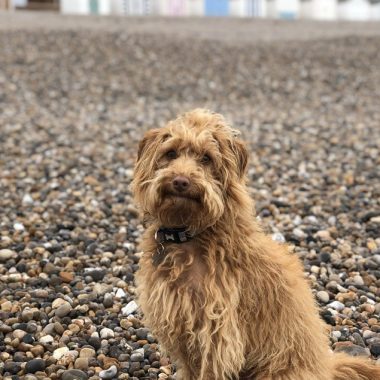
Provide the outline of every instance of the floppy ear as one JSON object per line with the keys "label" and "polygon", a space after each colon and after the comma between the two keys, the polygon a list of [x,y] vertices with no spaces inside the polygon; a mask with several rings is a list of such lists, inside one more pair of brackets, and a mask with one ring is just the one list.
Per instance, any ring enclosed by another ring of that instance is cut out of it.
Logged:
{"label": "floppy ear", "polygon": [[144,152],[150,147],[151,147],[155,140],[159,134],[160,130],[158,129],[153,129],[146,132],[143,138],[139,143],[138,151],[137,156],[137,161],[139,161]]}
{"label": "floppy ear", "polygon": [[230,143],[230,147],[234,154],[236,158],[238,173],[239,178],[243,178],[246,172],[248,160],[248,153],[245,144],[240,140],[235,137]]}

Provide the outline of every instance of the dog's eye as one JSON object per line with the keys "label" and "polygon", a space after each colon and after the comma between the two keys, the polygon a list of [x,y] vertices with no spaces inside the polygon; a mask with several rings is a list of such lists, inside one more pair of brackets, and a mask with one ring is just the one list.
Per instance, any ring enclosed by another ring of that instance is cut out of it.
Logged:
{"label": "dog's eye", "polygon": [[173,159],[177,158],[177,152],[175,150],[171,150],[167,152],[166,155],[167,158],[172,160]]}
{"label": "dog's eye", "polygon": [[211,159],[209,155],[206,154],[202,157],[201,162],[204,164],[206,164],[211,162]]}

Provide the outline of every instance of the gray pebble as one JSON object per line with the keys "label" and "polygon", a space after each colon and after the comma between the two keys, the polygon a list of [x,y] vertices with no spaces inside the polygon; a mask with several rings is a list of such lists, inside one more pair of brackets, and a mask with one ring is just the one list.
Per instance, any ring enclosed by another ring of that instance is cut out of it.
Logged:
{"label": "gray pebble", "polygon": [[86,380],[88,379],[88,375],[84,372],[80,370],[76,369],[70,369],[72,370],[67,370],[63,372],[61,379],[62,380]]}
{"label": "gray pebble", "polygon": [[99,373],[99,377],[102,379],[113,379],[117,374],[118,370],[116,366],[114,365],[111,366],[111,367],[106,370],[104,370]]}

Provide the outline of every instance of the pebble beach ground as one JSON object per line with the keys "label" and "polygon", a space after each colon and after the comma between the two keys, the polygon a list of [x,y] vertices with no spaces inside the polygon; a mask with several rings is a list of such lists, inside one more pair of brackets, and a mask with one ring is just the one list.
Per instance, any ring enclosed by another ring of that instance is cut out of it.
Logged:
{"label": "pebble beach ground", "polygon": [[147,129],[161,125],[179,112],[202,106],[224,114],[242,133],[250,147],[249,188],[256,201],[257,214],[274,239],[288,242],[303,262],[323,318],[327,322],[333,350],[380,359],[380,90],[380,24],[295,23],[241,20],[181,20],[60,17],[52,14],[0,14],[0,379],[173,379],[174,369],[168,358],[160,353],[159,344],[143,324],[135,299],[134,276],[139,259],[138,240],[143,230],[129,190],[137,141]]}

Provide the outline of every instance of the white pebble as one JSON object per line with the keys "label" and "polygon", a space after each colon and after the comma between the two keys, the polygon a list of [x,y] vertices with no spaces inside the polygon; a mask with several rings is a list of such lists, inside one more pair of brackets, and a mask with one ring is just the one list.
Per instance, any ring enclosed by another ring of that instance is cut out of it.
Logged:
{"label": "white pebble", "polygon": [[46,344],[52,343],[54,342],[54,338],[50,335],[46,335],[42,337],[39,340],[40,343],[48,343]]}
{"label": "white pebble", "polygon": [[138,306],[136,302],[134,301],[130,301],[126,306],[121,309],[123,315],[129,315],[135,312],[138,308]]}
{"label": "white pebble", "polygon": [[113,338],[114,336],[114,331],[108,328],[103,328],[100,332],[100,337],[103,339]]}
{"label": "white pebble", "polygon": [[272,235],[272,240],[276,241],[280,243],[285,243],[285,238],[281,233],[277,232],[273,234]]}
{"label": "white pebble", "polygon": [[25,194],[22,199],[22,204],[26,206],[31,205],[35,202],[34,201],[30,194]]}
{"label": "white pebble", "polygon": [[327,306],[334,309],[338,311],[342,311],[345,307],[346,306],[342,303],[338,301],[334,301],[327,305]]}
{"label": "white pebble", "polygon": [[120,288],[118,288],[118,290],[116,292],[115,296],[119,298],[122,298],[126,296],[126,294],[124,290]]}
{"label": "white pebble", "polygon": [[13,227],[15,230],[16,231],[24,231],[25,229],[24,225],[22,223],[18,222],[14,223]]}
{"label": "white pebble", "polygon": [[65,346],[63,347],[57,348],[53,353],[53,357],[57,360],[61,359],[68,351],[69,353],[69,348]]}
{"label": "white pebble", "polygon": [[307,234],[299,228],[294,228],[293,231],[293,233],[297,238],[302,239],[307,237]]}

